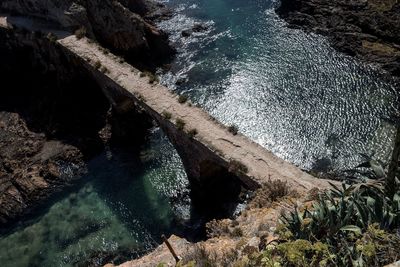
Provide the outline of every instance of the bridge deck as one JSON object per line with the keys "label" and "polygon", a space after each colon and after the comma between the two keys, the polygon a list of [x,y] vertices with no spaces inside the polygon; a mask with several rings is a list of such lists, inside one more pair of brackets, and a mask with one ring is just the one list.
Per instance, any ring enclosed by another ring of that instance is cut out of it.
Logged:
{"label": "bridge deck", "polygon": [[[143,104],[158,114],[168,112],[172,114],[171,122],[175,122],[178,117],[186,122],[185,129],[196,129],[198,132],[194,139],[201,143],[214,152],[225,161],[237,160],[244,164],[248,169],[247,176],[259,185],[270,179],[280,179],[286,181],[301,191],[317,187],[323,188],[328,186],[327,181],[316,178],[304,172],[294,165],[279,158],[266,149],[241,134],[233,135],[222,125],[209,116],[210,115],[200,108],[191,105],[178,103],[177,96],[165,87],[159,84],[150,84],[147,76],[140,75],[140,71],[127,64],[111,53],[104,53],[104,49],[97,44],[89,41],[85,38],[79,39],[71,35],[58,40],[59,44],[79,58],[94,68],[95,64],[100,62],[102,66],[106,67],[106,72],[98,70],[98,75],[104,75],[115,82],[129,94],[136,98],[143,99]],[[6,18],[0,16],[0,27],[9,27]]]}
{"label": "bridge deck", "polygon": [[127,63],[121,63],[116,57],[111,54],[104,54],[98,45],[90,42],[86,39],[82,39],[78,40],[75,36],[70,36],[59,41],[64,47],[85,60],[89,58],[91,63],[98,61],[109,70],[105,74],[134,96],[142,96],[146,105],[156,112],[160,114],[165,111],[171,113],[172,117],[171,121],[175,121],[178,118],[185,120],[185,129],[197,129],[198,133],[194,138],[209,148],[213,151],[217,151],[226,161],[237,160],[243,163],[249,170],[247,175],[253,178],[258,184],[265,182],[268,178],[285,180],[292,184],[296,185],[300,188],[309,189],[313,187],[325,187],[328,182],[317,179],[304,172],[292,164],[280,159],[269,151],[252,141],[248,138],[240,134],[233,136],[224,126],[217,122],[207,113],[200,108],[186,104],[180,104],[177,100],[178,96],[173,93],[163,86],[158,84],[149,84],[149,77],[141,77],[140,72]]}

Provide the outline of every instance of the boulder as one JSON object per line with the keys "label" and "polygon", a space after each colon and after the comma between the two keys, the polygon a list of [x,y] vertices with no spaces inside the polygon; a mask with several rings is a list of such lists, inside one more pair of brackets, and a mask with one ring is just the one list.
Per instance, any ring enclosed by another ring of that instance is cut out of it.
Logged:
{"label": "boulder", "polygon": [[62,0],[58,1],[46,0],[3,0],[0,7],[2,11],[22,15],[40,18],[53,23],[62,28],[72,32],[83,27],[86,29],[86,36],[97,40],[104,45],[117,52],[128,55],[132,57],[139,57],[149,59],[161,57],[169,57],[174,53],[174,49],[169,45],[168,39],[166,34],[152,25],[140,16],[157,10],[159,4],[153,3],[148,0],[121,0],[117,1],[109,0]]}

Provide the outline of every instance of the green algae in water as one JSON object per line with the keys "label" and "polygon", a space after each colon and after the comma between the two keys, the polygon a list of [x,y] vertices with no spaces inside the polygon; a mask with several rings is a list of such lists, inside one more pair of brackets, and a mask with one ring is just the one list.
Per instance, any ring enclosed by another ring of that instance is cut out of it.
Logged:
{"label": "green algae in water", "polygon": [[115,149],[99,156],[92,161],[89,166],[89,174],[82,178],[83,186],[78,186],[50,205],[46,211],[31,222],[19,227],[9,234],[0,237],[0,261],[2,267],[45,266],[76,266],[97,255],[102,254],[124,255],[128,258],[120,258],[121,261],[134,257],[139,253],[151,249],[160,242],[159,238],[162,233],[169,234],[178,230],[174,218],[185,220],[189,209],[189,205],[187,199],[179,203],[171,204],[170,197],[187,192],[187,180],[178,155],[166,138],[159,131],[155,131],[148,146],[155,151],[154,155],[144,164],[128,150],[121,149]]}

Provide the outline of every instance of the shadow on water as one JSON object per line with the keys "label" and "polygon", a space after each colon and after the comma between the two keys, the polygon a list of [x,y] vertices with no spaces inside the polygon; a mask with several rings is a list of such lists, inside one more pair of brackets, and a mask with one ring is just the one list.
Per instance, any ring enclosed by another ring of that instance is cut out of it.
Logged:
{"label": "shadow on water", "polygon": [[[3,81],[13,86],[0,91],[0,111],[17,112],[27,123],[29,130],[44,133],[48,139],[61,141],[76,146],[83,152],[88,163],[88,173],[54,194],[42,204],[8,227],[0,228],[0,260],[2,267],[35,266],[69,266],[81,264],[94,259],[96,265],[101,265],[104,260],[118,262],[134,258],[152,248],[160,242],[160,235],[173,233],[185,236],[190,232],[195,236],[196,229],[190,225],[190,205],[188,183],[180,159],[172,146],[159,131],[149,137],[152,141],[144,144],[143,149],[139,149],[128,144],[105,146],[98,133],[105,125],[109,104],[94,81],[85,73],[65,77],[61,82],[56,72],[44,72],[31,64],[33,50],[24,47],[12,52],[0,44],[0,55],[4,56],[0,65]],[[142,154],[144,150],[153,150],[152,155],[144,160]]]}
{"label": "shadow on water", "polygon": [[[160,243],[161,234],[169,235],[173,233],[185,236],[185,218],[173,208],[180,205],[190,213],[190,203],[183,203],[171,202],[170,198],[157,188],[163,181],[151,181],[155,174],[162,176],[163,168],[156,170],[150,161],[143,164],[140,153],[136,148],[116,146],[104,151],[88,163],[88,173],[75,184],[53,197],[33,213],[24,218],[14,227],[2,230],[0,244],[6,244],[0,254],[0,258],[6,266],[26,266],[20,261],[7,255],[7,251],[14,250],[18,251],[28,244],[33,242],[32,247],[26,249],[27,262],[32,266],[68,266],[71,262],[78,264],[94,258],[103,264],[103,260],[107,259],[119,262],[137,257]],[[182,188],[166,188],[166,190],[181,190],[186,192],[174,192],[183,195],[188,195],[187,184],[183,183]],[[155,166],[164,166],[158,162],[153,162]],[[181,166],[170,166],[175,169]]]}

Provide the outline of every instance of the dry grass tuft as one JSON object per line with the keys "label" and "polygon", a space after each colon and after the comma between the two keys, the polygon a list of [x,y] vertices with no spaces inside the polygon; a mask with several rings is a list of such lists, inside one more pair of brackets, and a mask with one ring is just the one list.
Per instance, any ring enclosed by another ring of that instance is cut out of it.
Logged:
{"label": "dry grass tuft", "polygon": [[295,190],[291,189],[287,182],[282,181],[278,179],[274,180],[269,179],[263,186],[256,191],[254,198],[250,202],[248,206],[250,208],[255,208],[270,207],[272,203],[278,201],[283,198],[290,195],[295,197],[297,194]]}

